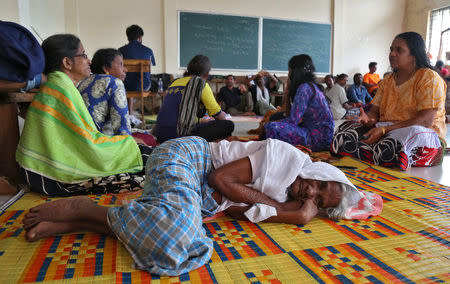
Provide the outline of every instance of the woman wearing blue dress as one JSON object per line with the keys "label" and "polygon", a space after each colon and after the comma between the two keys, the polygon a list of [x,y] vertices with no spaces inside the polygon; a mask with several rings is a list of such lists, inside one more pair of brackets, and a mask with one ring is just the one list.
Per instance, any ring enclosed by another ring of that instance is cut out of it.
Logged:
{"label": "woman wearing blue dress", "polygon": [[308,147],[313,151],[329,150],[330,145],[333,137],[334,125],[333,116],[325,97],[316,84],[316,79],[314,74],[315,68],[312,59],[307,54],[303,54],[292,57],[288,64],[289,68],[288,81],[288,97],[285,118],[279,121],[268,122],[265,126],[265,138],[272,138],[281,140],[289,143],[293,145],[302,145]]}

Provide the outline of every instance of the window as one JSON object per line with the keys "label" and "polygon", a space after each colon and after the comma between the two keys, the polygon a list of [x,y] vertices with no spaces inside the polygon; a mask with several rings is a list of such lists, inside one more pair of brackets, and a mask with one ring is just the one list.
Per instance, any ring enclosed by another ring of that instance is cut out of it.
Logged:
{"label": "window", "polygon": [[427,48],[432,57],[431,60],[434,64],[438,60],[446,61],[446,52],[450,52],[450,6],[448,6],[443,8],[431,11],[429,19],[429,24],[427,38]]}

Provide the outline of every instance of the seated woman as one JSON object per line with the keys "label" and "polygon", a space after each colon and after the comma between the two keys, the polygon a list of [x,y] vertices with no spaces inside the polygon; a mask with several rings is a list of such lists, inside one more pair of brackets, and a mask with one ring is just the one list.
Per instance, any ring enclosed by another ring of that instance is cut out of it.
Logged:
{"label": "seated woman", "polygon": [[202,218],[224,210],[234,217],[247,219],[253,222],[265,221],[298,224],[306,224],[316,216],[319,211],[331,218],[361,219],[380,214],[382,209],[382,198],[375,193],[358,191],[340,170],[329,164],[320,162],[313,163],[308,156],[291,145],[277,139],[268,139],[264,141],[207,143],[204,139],[197,137],[184,137],[168,141],[156,148],[150,156],[146,172],[148,176],[142,196],[124,206],[111,208],[96,205],[88,198],[61,199],[32,208],[23,221],[27,239],[31,241],[77,230],[89,230],[117,237],[126,247],[135,261],[136,268],[160,275],[180,275],[202,266],[210,259],[213,249],[213,241],[206,235],[202,225]]}
{"label": "seated woman", "polygon": [[59,34],[47,38],[42,44],[45,57],[45,68],[44,73],[48,75],[48,80],[39,90],[30,106],[16,153],[16,160],[25,171],[25,177],[32,190],[49,195],[67,195],[93,193],[116,192],[123,189],[138,189],[142,188],[144,177],[143,165],[152,148],[142,145],[138,145],[130,135],[107,136],[98,131],[75,84],[90,75],[90,61],[85,53],[83,46],[78,38],[69,34]]}
{"label": "seated woman", "polygon": [[[211,141],[230,136],[234,129],[234,125],[232,121],[226,120],[226,113],[222,112],[220,106],[215,99],[214,95],[208,83],[205,81],[209,75],[211,65],[208,57],[201,55],[196,55],[189,63],[183,78],[175,80],[169,87],[158,115],[154,133],[160,143],[173,138],[191,135],[199,136]],[[209,115],[215,119],[205,121],[201,119],[205,114],[204,109],[205,107]]]}
{"label": "seated woman", "polygon": [[110,48],[99,50],[94,54],[91,65],[91,70],[93,74],[81,81],[78,85],[78,89],[82,96],[88,110],[91,115],[98,130],[104,134],[109,135],[131,135],[131,128],[126,93],[123,82],[126,76],[127,71],[123,64],[123,58],[121,53],[115,49]]}
{"label": "seated woman", "polygon": [[307,55],[303,54],[292,57],[289,62],[288,87],[288,96],[286,112],[287,117],[279,121],[268,122],[265,126],[265,137],[279,139],[294,145],[303,145],[308,147],[315,151],[319,151],[329,149],[333,137],[334,123],[333,117],[325,97],[316,84],[316,80],[314,74],[315,68],[311,58]]}
{"label": "seated woman", "polygon": [[350,156],[379,165],[389,167],[398,167],[404,170],[411,166],[431,166],[439,164],[442,160],[446,134],[444,102],[445,98],[445,83],[432,68],[426,53],[425,44],[421,36],[414,32],[406,32],[396,36],[391,45],[390,49],[389,60],[394,72],[383,79],[373,100],[370,110],[366,114],[361,108],[361,114],[357,123],[347,122],[341,125],[335,135],[331,149],[332,154],[342,156]]}

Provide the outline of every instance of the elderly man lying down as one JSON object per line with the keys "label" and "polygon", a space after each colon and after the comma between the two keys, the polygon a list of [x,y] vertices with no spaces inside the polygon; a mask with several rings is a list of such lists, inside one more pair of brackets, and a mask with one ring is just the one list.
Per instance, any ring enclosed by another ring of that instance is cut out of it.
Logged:
{"label": "elderly man lying down", "polygon": [[331,218],[360,219],[379,214],[382,208],[382,198],[374,193],[358,191],[339,169],[322,162],[313,163],[307,155],[287,143],[273,139],[251,142],[230,142],[208,143],[204,139],[192,136],[170,140],[157,147],[149,158],[146,171],[146,183],[141,197],[121,207],[108,208],[94,204],[89,198],[83,197],[58,200],[33,207],[23,221],[27,239],[31,241],[63,233],[85,230],[116,236],[126,247],[135,261],[136,268],[160,275],[179,275],[202,266],[209,260],[213,250],[212,240],[207,237],[202,226],[202,219],[224,210],[233,217],[246,218],[253,222],[261,221],[306,224],[321,211]]}

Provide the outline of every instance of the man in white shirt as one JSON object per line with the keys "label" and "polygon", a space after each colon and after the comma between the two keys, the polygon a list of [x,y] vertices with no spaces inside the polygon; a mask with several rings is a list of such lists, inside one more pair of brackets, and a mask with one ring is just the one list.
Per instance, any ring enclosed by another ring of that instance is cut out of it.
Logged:
{"label": "man in white shirt", "polygon": [[254,104],[254,110],[256,114],[261,115],[265,115],[266,111],[273,110],[277,109],[270,103],[270,99],[269,90],[266,88],[265,83],[265,79],[259,72],[254,80],[255,81],[255,85],[249,85],[249,92],[251,92],[252,97]]}
{"label": "man in white shirt", "polygon": [[333,114],[334,120],[338,120],[343,119],[347,111],[350,107],[347,97],[346,92],[344,88],[348,80],[348,75],[343,73],[337,76],[336,81],[332,88],[326,94],[326,95],[330,102],[331,100],[330,107]]}

